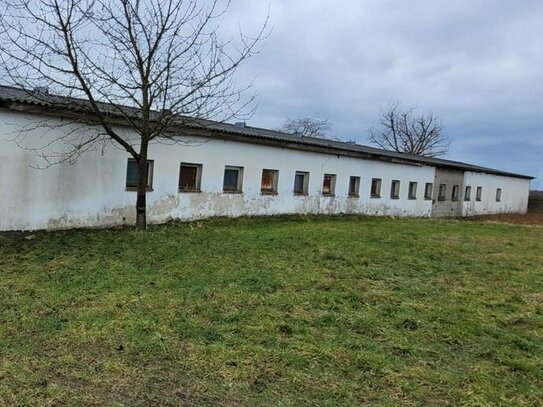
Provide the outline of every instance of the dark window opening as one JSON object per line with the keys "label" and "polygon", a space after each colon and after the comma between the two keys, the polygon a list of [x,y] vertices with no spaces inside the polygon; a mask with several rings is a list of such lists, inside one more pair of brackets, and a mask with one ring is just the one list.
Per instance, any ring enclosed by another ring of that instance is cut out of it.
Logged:
{"label": "dark window opening", "polygon": [[262,173],[261,184],[261,194],[277,194],[278,176],[278,170],[263,169]]}
{"label": "dark window opening", "polygon": [[496,193],[496,202],[501,202],[501,196],[502,192],[501,188],[497,188]]}
{"label": "dark window opening", "polygon": [[400,191],[400,181],[398,180],[393,180],[391,183],[391,190],[390,197],[393,199],[399,199]]}
{"label": "dark window opening", "polygon": [[331,196],[334,195],[335,191],[335,185],[336,175],[334,174],[325,174],[323,178],[322,194]]}
{"label": "dark window opening", "polygon": [[227,166],[224,171],[223,190],[224,192],[237,193],[242,193],[242,188],[243,168],[239,167]]}
{"label": "dark window opening", "polygon": [[410,182],[409,185],[408,198],[412,200],[415,200],[417,196],[417,182]]}
{"label": "dark window opening", "polygon": [[451,200],[454,201],[458,201],[459,199],[459,186],[457,185],[453,185],[452,189]]}
{"label": "dark window opening", "polygon": [[430,200],[432,199],[433,189],[433,183],[426,183],[425,186],[425,192],[424,196],[425,200]]}
{"label": "dark window opening", "polygon": [[197,164],[181,163],[180,167],[179,186],[179,192],[199,192],[201,187],[201,174],[202,166],[201,164]]}
{"label": "dark window opening", "polygon": [[380,192],[381,194],[381,179],[374,178],[372,179],[371,188],[371,197],[374,198],[379,198],[381,197]]}
{"label": "dark window opening", "polygon": [[478,186],[480,187],[477,187],[476,194],[476,201],[481,201],[482,199],[482,187]]}
{"label": "dark window opening", "polygon": [[466,201],[470,201],[471,199],[471,186],[466,186],[465,190],[465,194],[464,199]]}
{"label": "dark window opening", "polygon": [[297,195],[307,195],[308,193],[308,185],[309,173],[307,172],[296,172],[295,176],[294,185],[294,194]]}
{"label": "dark window opening", "polygon": [[446,199],[446,184],[440,184],[439,187],[438,196],[438,200],[441,201],[445,201]]}
{"label": "dark window opening", "polygon": [[[136,160],[130,157],[127,162],[126,185],[126,190],[137,190],[139,181],[139,166]],[[152,189],[153,169],[153,161],[148,159],[147,164],[147,181],[146,185],[148,191]]]}
{"label": "dark window opening", "polygon": [[351,176],[349,180],[349,184],[348,195],[352,197],[357,197],[359,196],[360,184],[360,177],[352,176]]}

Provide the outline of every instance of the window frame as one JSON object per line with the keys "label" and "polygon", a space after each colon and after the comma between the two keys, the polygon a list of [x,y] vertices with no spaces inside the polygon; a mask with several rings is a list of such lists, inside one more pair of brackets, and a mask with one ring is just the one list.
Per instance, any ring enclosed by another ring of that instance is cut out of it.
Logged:
{"label": "window frame", "polygon": [[[382,180],[381,178],[372,178],[372,180],[370,186],[370,198],[381,198],[381,194]],[[374,185],[376,186],[375,190],[376,190],[374,193]]]}
{"label": "window frame", "polygon": [[496,202],[501,202],[502,192],[502,188],[497,188],[496,191],[496,196],[495,198]]}
{"label": "window frame", "polygon": [[[322,184],[321,193],[324,196],[328,196],[332,197],[335,196],[335,188],[336,184],[337,174],[335,174],[325,173],[323,176],[323,180]],[[327,178],[331,179],[330,180],[329,190],[330,191],[325,193],[324,189],[325,187],[325,183]]]}
{"label": "window frame", "polygon": [[[201,181],[203,166],[202,164],[183,162],[180,163],[179,171],[178,188],[178,192],[183,193],[197,193],[201,192]],[[184,167],[187,168],[196,168],[195,188],[186,188],[181,185],[181,177],[182,171]]]}
{"label": "window frame", "polygon": [[427,183],[429,182],[425,183],[424,199],[427,200],[432,200],[433,198],[433,189],[434,183]]}
{"label": "window frame", "polygon": [[[361,197],[360,196],[360,185],[361,177],[357,176],[350,176],[349,180],[348,189],[348,197],[355,198]],[[351,192],[351,187],[353,180],[354,182],[354,192]]]}
{"label": "window frame", "polygon": [[458,201],[459,201],[459,185],[456,184],[452,186],[451,195],[451,201],[455,202]]}
{"label": "window frame", "polygon": [[471,200],[471,195],[472,187],[470,186],[466,186],[465,188],[464,201],[466,202],[470,202]]}
{"label": "window frame", "polygon": [[483,190],[482,186],[478,186],[476,190],[476,202],[481,202],[482,200],[482,194]]}
{"label": "window frame", "polygon": [[[310,173],[306,171],[296,171],[295,173],[293,190],[293,194],[296,196],[306,196],[308,195],[309,185],[309,179]],[[296,180],[298,176],[302,176],[302,189],[300,192],[296,191]]]}
{"label": "window frame", "polygon": [[[278,186],[279,170],[275,169],[262,168],[262,172],[260,189],[261,195],[277,195],[278,193]],[[265,172],[268,172],[272,174],[272,184],[271,188],[263,188],[263,184],[264,176]]]}
{"label": "window frame", "polygon": [[[390,199],[400,199],[400,193],[401,181],[399,180],[392,180],[391,182]],[[396,190],[397,188],[397,192]]]}
{"label": "window frame", "polygon": [[447,184],[439,184],[438,191],[438,201],[446,201],[446,194]]}
{"label": "window frame", "polygon": [[[236,166],[226,165],[224,169],[223,176],[223,193],[228,194],[239,194],[243,193],[243,179],[244,167],[238,166]],[[236,171],[238,172],[236,189],[227,189],[225,185],[226,177],[226,171]]]}
{"label": "window frame", "polygon": [[[129,185],[128,174],[130,164],[136,164],[137,170],[139,174],[139,167],[137,161],[133,158],[127,158],[127,166],[125,180],[125,190],[131,192],[136,191],[137,193],[138,187],[137,182]],[[153,191],[153,186],[154,164],[154,160],[149,160],[148,158],[147,163],[147,180],[146,191],[148,192]]]}
{"label": "window frame", "polygon": [[[409,183],[408,194],[408,199],[411,200],[416,200],[417,198],[417,196],[418,182],[414,181],[410,181]],[[414,192],[413,190],[414,188]]]}

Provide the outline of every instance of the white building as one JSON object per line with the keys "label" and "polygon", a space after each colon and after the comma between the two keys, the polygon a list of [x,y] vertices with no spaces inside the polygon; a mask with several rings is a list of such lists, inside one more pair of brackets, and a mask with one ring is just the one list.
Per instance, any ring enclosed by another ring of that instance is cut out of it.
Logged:
{"label": "white building", "polygon": [[[148,198],[148,219],[151,224],[176,219],[190,220],[216,216],[268,215],[279,214],[358,214],[426,217],[433,216],[466,216],[506,212],[524,213],[527,208],[530,177],[453,161],[406,155],[355,144],[303,137],[240,125],[213,123],[200,136],[190,130],[191,144],[187,145],[157,143],[150,146],[150,170]],[[62,124],[63,111],[47,109],[26,93],[14,88],[0,86],[0,231],[110,226],[135,223],[134,169],[127,153],[111,145],[85,153],[73,164],[65,163],[38,170],[41,159],[31,147],[42,146],[48,138],[55,139],[64,130],[61,126],[44,129],[34,124],[45,119],[54,124]],[[23,127],[27,133],[23,143],[13,141]],[[181,135],[190,129],[179,129]]]}

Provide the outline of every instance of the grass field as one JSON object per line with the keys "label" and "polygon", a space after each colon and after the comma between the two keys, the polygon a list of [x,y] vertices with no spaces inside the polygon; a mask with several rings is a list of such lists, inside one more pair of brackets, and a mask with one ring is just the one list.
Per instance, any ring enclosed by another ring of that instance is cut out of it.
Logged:
{"label": "grass field", "polygon": [[543,402],[543,228],[468,221],[339,217],[319,218],[210,219],[210,221],[154,227],[146,234],[130,230],[77,231],[39,234],[31,241],[18,234],[0,234],[0,406],[511,406],[541,406]]}

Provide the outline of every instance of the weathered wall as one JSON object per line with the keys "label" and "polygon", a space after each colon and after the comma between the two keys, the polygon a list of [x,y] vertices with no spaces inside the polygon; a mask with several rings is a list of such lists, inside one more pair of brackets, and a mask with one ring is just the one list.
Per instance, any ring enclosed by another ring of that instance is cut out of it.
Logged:
{"label": "weathered wall", "polygon": [[[470,202],[463,201],[463,205],[462,216],[468,216],[501,213],[526,213],[528,204],[529,189],[530,181],[526,179],[500,176],[482,173],[470,172],[465,172],[464,179],[464,185],[473,187]],[[481,201],[476,201],[476,190],[478,186],[483,186]],[[496,202],[496,192],[497,188],[502,188],[501,198],[501,202]]]}
{"label": "weathered wall", "polygon": [[[464,175],[463,171],[451,170],[447,169],[437,168],[435,172],[434,188],[433,189],[432,210],[431,215],[435,217],[448,217],[461,216],[462,212],[463,187]],[[446,195],[444,200],[439,200],[439,184],[446,184]],[[452,192],[454,184],[459,186],[459,195],[458,200],[454,201],[452,199]]]}
{"label": "weathered wall", "polygon": [[529,196],[528,211],[533,213],[536,212],[543,212],[543,191],[537,191],[533,190],[532,192],[531,190]]}
{"label": "weathered wall", "polygon": [[[424,184],[434,180],[433,167],[395,164],[235,142],[213,139],[189,146],[155,144],[150,147],[149,159],[155,160],[154,169],[153,191],[148,193],[148,213],[151,224],[174,219],[197,219],[206,217],[300,213],[352,213],[401,216],[430,216],[432,202],[423,200]],[[23,230],[105,226],[134,223],[136,193],[124,190],[128,154],[113,146],[86,153],[74,165],[63,164],[43,170],[30,168],[40,162],[35,153],[21,149],[12,141],[17,125],[27,125],[24,115],[0,110],[0,230]],[[178,193],[179,166],[181,162],[203,163],[201,193]],[[243,194],[226,194],[221,191],[225,165],[244,166]],[[261,195],[260,190],[262,168],[279,169],[278,194],[273,196]],[[297,170],[310,172],[308,196],[293,196],[294,175]],[[326,197],[321,195],[323,173],[337,174],[335,197]],[[57,129],[44,136],[45,132],[38,130],[24,140],[25,146],[40,145],[61,130]],[[349,176],[361,176],[360,198],[348,197]],[[381,198],[370,198],[370,184],[373,177],[382,179]],[[390,184],[393,179],[401,180],[400,199],[390,199]],[[407,200],[409,181],[418,181],[417,200]]]}

